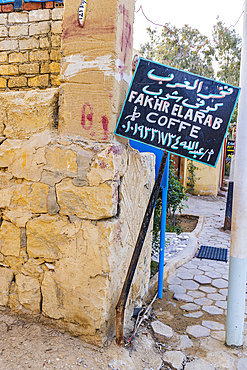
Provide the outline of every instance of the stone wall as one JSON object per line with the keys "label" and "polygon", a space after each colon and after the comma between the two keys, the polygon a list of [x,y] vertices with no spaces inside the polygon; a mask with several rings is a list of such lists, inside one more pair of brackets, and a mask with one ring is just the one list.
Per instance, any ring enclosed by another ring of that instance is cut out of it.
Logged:
{"label": "stone wall", "polygon": [[[20,314],[36,315],[89,341],[100,344],[115,332],[115,310],[151,191],[154,177],[153,156],[148,154],[142,154],[130,148],[128,142],[113,135],[117,118],[126,95],[131,68],[132,50],[131,37],[134,9],[134,2],[131,0],[122,4],[115,0],[105,3],[97,1],[89,3],[85,30],[77,26],[77,10],[81,0],[66,0],[65,5],[62,44],[63,59],[61,66],[62,87],[20,91],[0,92],[0,305]],[[130,292],[125,319],[129,321],[134,305],[140,305],[142,298],[148,289],[151,252],[151,234],[149,230]],[[107,8],[104,19],[101,12]]]}
{"label": "stone wall", "polygon": [[17,12],[0,13],[0,91],[17,90],[24,90],[38,88],[44,89],[44,88],[60,86],[59,80],[61,53],[60,51],[61,43],[63,8],[56,8],[52,9],[41,9]]}
{"label": "stone wall", "polygon": [[[85,145],[79,138],[58,135],[56,129],[56,120],[58,97],[58,89],[50,89],[43,91],[0,93],[1,138],[0,153],[0,207],[1,217],[0,240],[0,305],[8,307],[18,313],[42,314],[49,318],[59,320],[58,325],[67,329],[75,335],[85,336],[90,340],[98,343],[104,336],[114,334],[115,305],[118,299],[151,189],[153,177],[151,158],[149,155],[142,155],[120,143],[104,145],[89,143]],[[149,232],[130,297],[130,303],[138,302],[148,289],[151,234]],[[25,118],[17,125],[18,116]]]}

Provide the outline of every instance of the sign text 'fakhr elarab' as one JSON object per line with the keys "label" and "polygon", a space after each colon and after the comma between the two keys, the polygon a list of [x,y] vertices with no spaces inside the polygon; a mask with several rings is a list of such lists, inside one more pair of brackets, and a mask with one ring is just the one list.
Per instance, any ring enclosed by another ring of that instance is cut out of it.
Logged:
{"label": "sign text 'fakhr elarab'", "polygon": [[151,145],[178,155],[204,163],[211,166],[216,166],[219,155],[228,126],[239,95],[240,89],[235,87],[160,64],[140,58],[121,113],[115,132],[118,135]]}

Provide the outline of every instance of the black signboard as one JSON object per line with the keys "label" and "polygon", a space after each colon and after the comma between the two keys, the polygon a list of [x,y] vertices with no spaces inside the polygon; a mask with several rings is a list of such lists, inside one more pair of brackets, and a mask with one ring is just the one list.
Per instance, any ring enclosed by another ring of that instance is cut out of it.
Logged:
{"label": "black signboard", "polygon": [[115,132],[118,135],[151,145],[178,155],[215,167],[228,126],[240,92],[239,88],[222,83],[173,68],[154,62],[140,58],[119,119]]}
{"label": "black signboard", "polygon": [[227,161],[231,161],[231,158],[234,153],[235,147],[235,141],[233,140],[227,140],[226,147],[226,156],[225,160]]}

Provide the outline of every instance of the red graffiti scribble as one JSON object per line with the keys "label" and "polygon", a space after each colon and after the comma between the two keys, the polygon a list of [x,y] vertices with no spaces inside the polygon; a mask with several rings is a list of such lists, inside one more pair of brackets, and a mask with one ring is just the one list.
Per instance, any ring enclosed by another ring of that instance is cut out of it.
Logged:
{"label": "red graffiti scribble", "polygon": [[129,21],[129,13],[128,9],[126,9],[125,5],[120,5],[119,8],[122,15],[123,13],[123,27],[122,32],[121,47],[121,51],[123,54],[123,59],[124,65],[127,57],[128,47],[131,51],[132,49],[131,37],[132,27]]}
{"label": "red graffiti scribble", "polygon": [[111,152],[116,155],[118,155],[122,154],[123,150],[122,151],[122,147],[117,147],[119,146],[112,145],[108,150],[108,154]]}
{"label": "red graffiti scribble", "polygon": [[90,134],[91,136],[95,136],[95,132],[91,132]]}
{"label": "red graffiti scribble", "polygon": [[[93,110],[89,103],[85,103],[82,110],[81,123],[82,127],[86,130],[90,130],[93,124]],[[90,111],[90,113],[86,115],[86,107],[88,107]],[[86,126],[86,118],[89,123],[90,124]]]}
{"label": "red graffiti scribble", "polygon": [[104,160],[100,160],[102,161],[99,161],[99,164],[100,168],[104,169],[107,168],[107,163],[104,162]]}
{"label": "red graffiti scribble", "polygon": [[108,136],[108,129],[109,121],[107,117],[105,116],[100,117],[102,118],[102,124],[104,132],[103,139],[103,140],[107,140]]}

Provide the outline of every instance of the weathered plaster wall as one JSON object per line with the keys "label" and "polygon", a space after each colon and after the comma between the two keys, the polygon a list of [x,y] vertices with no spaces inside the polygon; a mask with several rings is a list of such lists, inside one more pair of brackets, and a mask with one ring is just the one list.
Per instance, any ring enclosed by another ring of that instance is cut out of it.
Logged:
{"label": "weathered plaster wall", "polygon": [[[222,152],[219,158],[219,159],[215,168],[208,166],[205,165],[198,162],[194,162],[194,165],[199,169],[195,171],[195,175],[197,178],[194,189],[196,194],[203,195],[210,195],[217,196],[218,192],[219,189],[221,185],[222,175],[222,162],[223,164]],[[187,183],[188,181],[187,179],[190,174],[187,166],[186,170],[185,179],[185,187],[187,187]],[[187,162],[186,160],[187,164],[188,166],[188,160]]]}
{"label": "weathered plaster wall", "polygon": [[[81,29],[77,23],[77,11],[80,1],[65,0],[64,29],[62,41],[62,83],[61,88],[0,93],[0,253],[0,305],[8,307],[17,313],[38,314],[77,335],[92,342],[100,344],[106,337],[115,334],[115,307],[119,297],[151,190],[154,175],[152,155],[142,155],[130,148],[124,140],[118,140],[113,133],[117,118],[126,93],[131,72],[132,29],[134,1],[121,2],[114,0],[109,2],[89,1],[85,28]],[[148,287],[151,246],[151,234],[149,230],[130,294],[126,316],[127,321],[135,303],[139,304]]]}

